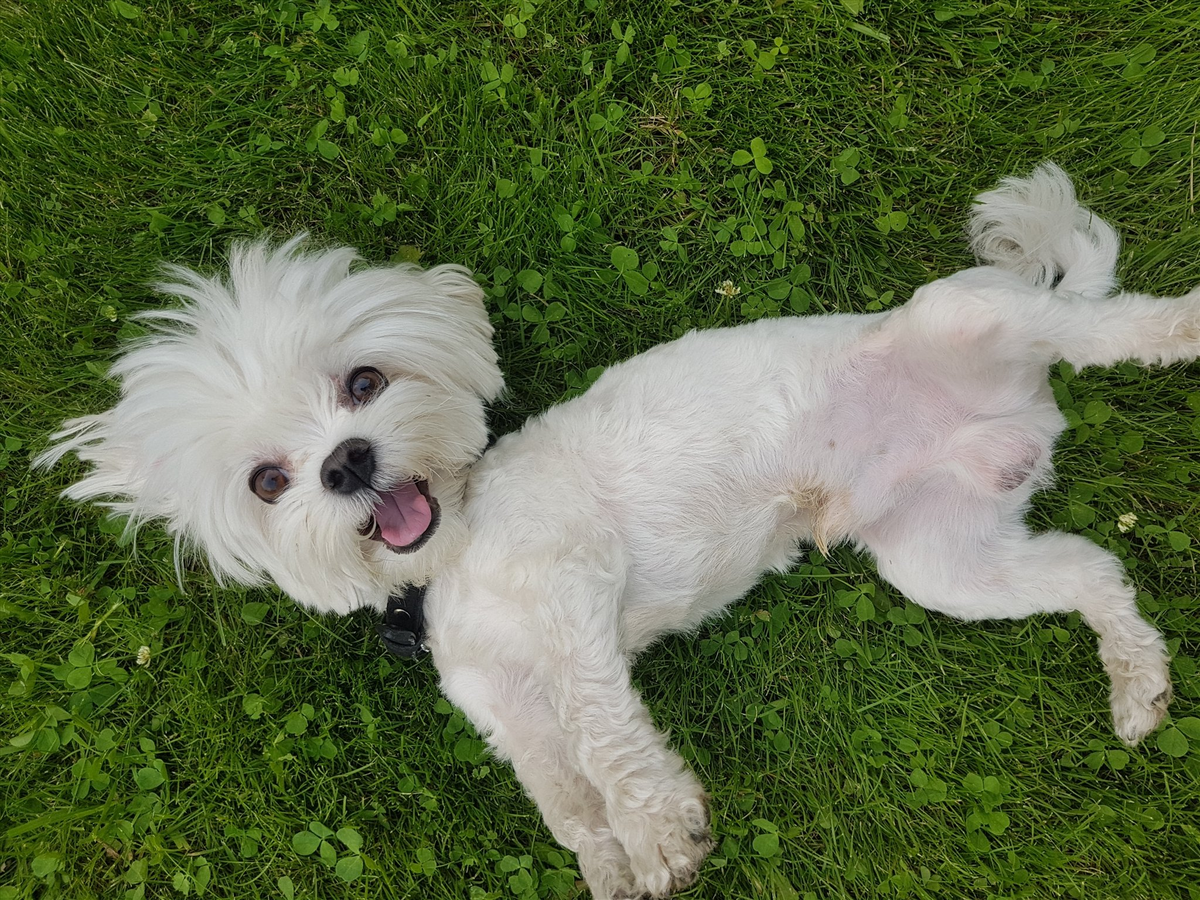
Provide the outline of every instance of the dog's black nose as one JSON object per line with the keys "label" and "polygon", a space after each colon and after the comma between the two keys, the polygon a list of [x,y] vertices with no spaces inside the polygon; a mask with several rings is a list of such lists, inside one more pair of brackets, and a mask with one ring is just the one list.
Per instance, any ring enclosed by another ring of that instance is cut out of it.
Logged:
{"label": "dog's black nose", "polygon": [[350,438],[338,445],[321,465],[321,480],[324,487],[336,493],[349,494],[370,488],[373,474],[375,470],[375,456],[372,446],[367,440],[360,438]]}

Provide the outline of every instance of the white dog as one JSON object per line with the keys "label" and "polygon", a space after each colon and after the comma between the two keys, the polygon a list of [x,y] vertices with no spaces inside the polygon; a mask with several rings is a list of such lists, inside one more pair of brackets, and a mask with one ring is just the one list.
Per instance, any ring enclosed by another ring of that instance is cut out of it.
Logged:
{"label": "white dog", "polygon": [[69,422],[40,461],[49,465],[71,450],[95,467],[66,493],[76,499],[108,497],[114,510],[137,520],[161,516],[180,541],[199,546],[218,574],[251,584],[270,578],[300,603],[330,613],[383,605],[398,587],[426,582],[427,642],[447,693],[517,772],[557,839],[574,851],[595,897],[665,896],[691,882],[711,844],[704,790],[651,721],[630,681],[630,660],[664,633],[692,629],[750,589],[765,571],[787,569],[802,544],[852,543],[872,555],[881,574],[917,604],[966,620],[1078,610],[1099,636],[1116,733],[1134,744],[1160,723],[1171,697],[1167,653],[1160,634],[1140,616],[1118,560],[1081,535],[1030,533],[1022,520],[1033,491],[1051,481],[1051,450],[1064,425],[1046,380],[1047,365],[1063,358],[1078,368],[1130,360],[1164,365],[1200,356],[1200,290],[1176,300],[1113,292],[1118,240],[1112,228],[1077,204],[1069,178],[1050,164],[981,196],[970,217],[971,244],[982,265],[926,285],[902,308],[874,314],[775,319],[687,336],[610,368],[584,396],[549,410],[485,453],[484,405],[502,389],[481,292],[463,269],[358,268],[351,250],[303,252],[297,239],[275,250],[262,243],[235,249],[227,281],[173,267],[163,290],[189,301],[180,309],[152,314],[154,333],[116,362],[122,396],[113,410]]}

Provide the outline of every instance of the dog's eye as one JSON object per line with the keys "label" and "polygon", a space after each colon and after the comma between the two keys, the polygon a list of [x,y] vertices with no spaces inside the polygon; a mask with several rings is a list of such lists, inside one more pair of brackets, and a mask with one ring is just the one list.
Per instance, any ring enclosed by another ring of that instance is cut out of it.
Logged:
{"label": "dog's eye", "polygon": [[354,371],[347,380],[347,390],[353,404],[359,406],[368,401],[388,384],[387,379],[376,369],[369,367],[364,367]]}
{"label": "dog's eye", "polygon": [[262,501],[273,504],[289,485],[290,479],[286,472],[275,466],[261,466],[250,477],[250,488]]}

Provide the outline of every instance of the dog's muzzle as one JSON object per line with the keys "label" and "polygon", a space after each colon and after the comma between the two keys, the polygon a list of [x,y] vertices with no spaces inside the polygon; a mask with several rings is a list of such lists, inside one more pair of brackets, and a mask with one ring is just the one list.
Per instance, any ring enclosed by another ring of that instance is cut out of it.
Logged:
{"label": "dog's muzzle", "polygon": [[350,438],[338,445],[322,463],[320,474],[322,485],[335,494],[351,495],[366,491],[372,491],[378,498],[371,517],[360,529],[362,536],[383,542],[395,553],[411,553],[423,546],[432,537],[440,521],[440,506],[431,494],[426,479],[414,479],[386,489],[375,487],[373,483],[376,467],[376,453],[370,442],[362,438]]}

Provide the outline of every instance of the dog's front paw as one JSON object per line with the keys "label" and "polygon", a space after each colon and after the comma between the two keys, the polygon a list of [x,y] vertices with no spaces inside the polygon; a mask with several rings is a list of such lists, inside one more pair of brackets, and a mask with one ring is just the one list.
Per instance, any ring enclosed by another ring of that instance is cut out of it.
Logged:
{"label": "dog's front paw", "polygon": [[636,896],[663,898],[690,885],[695,879],[700,865],[713,847],[707,801],[702,791],[650,816],[646,816],[625,842],[637,888]]}
{"label": "dog's front paw", "polygon": [[634,875],[630,867],[629,858],[621,844],[608,829],[591,834],[591,840],[577,845],[576,854],[581,873],[590,890],[594,900],[643,900],[645,893],[638,886]]}

